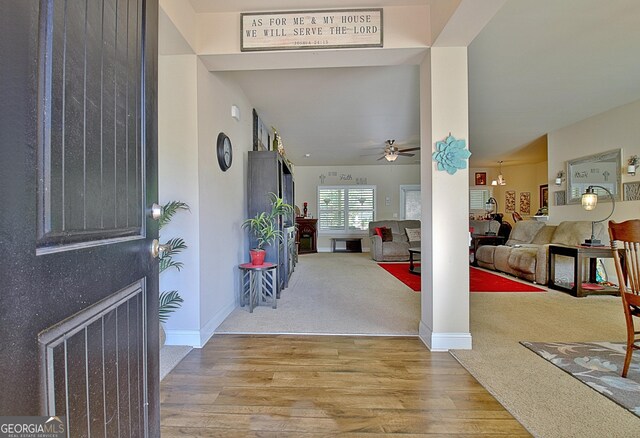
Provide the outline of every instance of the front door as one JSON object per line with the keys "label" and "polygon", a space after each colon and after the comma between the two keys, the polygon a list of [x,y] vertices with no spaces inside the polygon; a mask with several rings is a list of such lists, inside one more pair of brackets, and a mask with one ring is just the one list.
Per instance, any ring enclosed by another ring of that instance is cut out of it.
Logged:
{"label": "front door", "polygon": [[150,250],[158,225],[147,212],[157,198],[157,0],[13,0],[0,3],[0,254],[0,416],[64,416],[68,437],[159,437],[158,318],[158,265]]}

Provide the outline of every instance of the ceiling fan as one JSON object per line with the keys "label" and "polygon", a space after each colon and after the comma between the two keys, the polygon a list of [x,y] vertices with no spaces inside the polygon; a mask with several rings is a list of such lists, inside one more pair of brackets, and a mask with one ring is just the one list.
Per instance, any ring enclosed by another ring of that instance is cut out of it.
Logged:
{"label": "ceiling fan", "polygon": [[383,154],[377,161],[384,159],[390,162],[394,161],[400,156],[406,156],[411,157],[415,155],[415,154],[407,152],[413,151],[420,150],[420,147],[416,147],[401,149],[395,145],[395,140],[391,139],[390,140],[386,140]]}

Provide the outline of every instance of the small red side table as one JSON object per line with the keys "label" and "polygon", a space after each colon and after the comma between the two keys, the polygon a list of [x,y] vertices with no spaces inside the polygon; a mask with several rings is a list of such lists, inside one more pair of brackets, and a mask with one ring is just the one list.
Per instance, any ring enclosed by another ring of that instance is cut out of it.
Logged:
{"label": "small red side table", "polygon": [[248,263],[239,265],[241,276],[240,280],[241,288],[240,304],[243,308],[245,304],[249,304],[249,310],[251,314],[254,308],[262,301],[267,302],[271,301],[273,309],[277,307],[276,295],[277,291],[276,286],[276,272],[277,265],[266,262],[261,265],[255,265]]}

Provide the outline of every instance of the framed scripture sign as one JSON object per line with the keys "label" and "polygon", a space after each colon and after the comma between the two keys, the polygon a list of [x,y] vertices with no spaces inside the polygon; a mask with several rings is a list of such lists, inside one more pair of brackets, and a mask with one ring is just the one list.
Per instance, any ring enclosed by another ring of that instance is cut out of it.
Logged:
{"label": "framed scripture sign", "polygon": [[241,52],[254,51],[343,48],[383,47],[383,8],[372,8],[370,9],[331,10],[297,11],[257,13],[241,13]]}

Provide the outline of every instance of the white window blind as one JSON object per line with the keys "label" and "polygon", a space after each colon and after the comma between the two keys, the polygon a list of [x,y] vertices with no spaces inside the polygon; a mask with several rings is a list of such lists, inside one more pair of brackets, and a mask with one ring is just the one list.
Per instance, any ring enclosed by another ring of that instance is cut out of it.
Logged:
{"label": "white window blind", "polygon": [[421,220],[421,185],[400,185],[400,205],[401,219],[408,219]]}
{"label": "white window blind", "polygon": [[369,222],[374,220],[375,212],[375,186],[318,186],[318,231],[348,232],[358,232],[367,230]]}
{"label": "white window blind", "polygon": [[470,210],[485,210],[485,204],[490,197],[489,190],[470,189],[469,192],[469,200],[470,198],[469,207]]}

